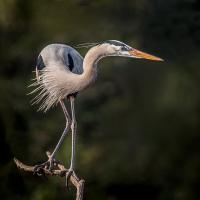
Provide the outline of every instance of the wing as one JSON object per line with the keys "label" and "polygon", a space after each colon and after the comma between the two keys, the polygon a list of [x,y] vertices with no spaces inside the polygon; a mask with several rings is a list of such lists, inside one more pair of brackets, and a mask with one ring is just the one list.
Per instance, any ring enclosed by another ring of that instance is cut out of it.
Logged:
{"label": "wing", "polygon": [[38,93],[32,101],[32,104],[36,104],[41,102],[41,106],[40,106],[39,110],[43,110],[47,111],[49,108],[58,103],[59,99],[64,97],[63,94],[62,89],[64,89],[59,86],[61,81],[57,79],[54,75],[58,73],[70,73],[81,74],[83,71],[83,59],[81,55],[73,48],[69,46],[61,44],[52,44],[45,47],[40,53],[37,59],[36,72],[36,80],[31,86],[37,87],[29,94],[37,92]]}
{"label": "wing", "polygon": [[54,67],[56,69],[60,68],[63,68],[77,74],[81,74],[83,71],[83,59],[81,55],[73,48],[67,45],[61,44],[51,44],[47,46],[40,52],[40,53],[37,60],[36,71],[39,71],[44,69],[45,68],[51,68],[52,71]]}
{"label": "wing", "polygon": [[66,67],[68,67],[70,71],[72,71],[74,73],[79,74],[83,73],[83,59],[81,55],[74,49],[71,47],[67,46],[66,48],[65,46],[64,58]]}

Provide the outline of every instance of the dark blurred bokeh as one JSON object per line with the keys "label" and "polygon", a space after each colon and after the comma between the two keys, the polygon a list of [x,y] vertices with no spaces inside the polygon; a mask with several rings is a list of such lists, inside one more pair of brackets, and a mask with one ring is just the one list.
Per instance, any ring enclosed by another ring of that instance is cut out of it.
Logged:
{"label": "dark blurred bokeh", "polygon": [[[26,95],[30,90],[27,86],[34,76],[33,71],[38,53],[46,44],[58,42],[73,45],[85,42],[96,42],[111,39],[115,39],[123,41],[134,47],[156,55],[165,59],[164,63],[124,58],[106,58],[99,63],[99,75],[96,84],[89,88],[78,96],[76,103],[78,126],[78,137],[76,167],[78,174],[86,180],[85,199],[108,200],[140,199],[157,200],[191,200],[200,199],[198,188],[200,177],[200,150],[199,146],[200,134],[200,0],[125,0],[47,0],[0,0],[0,136],[0,146],[1,150],[0,165],[0,199],[7,200],[17,200],[70,199],[74,194],[72,189],[69,193],[64,186],[64,180],[57,178],[46,179],[18,171],[13,162],[14,156],[27,163],[33,164],[46,159],[44,151],[53,149],[64,127],[64,118],[60,108],[53,109],[45,114],[36,111],[37,107],[30,107],[31,96]],[[71,146],[69,135],[57,157],[68,165]],[[79,49],[83,56],[88,49]]]}

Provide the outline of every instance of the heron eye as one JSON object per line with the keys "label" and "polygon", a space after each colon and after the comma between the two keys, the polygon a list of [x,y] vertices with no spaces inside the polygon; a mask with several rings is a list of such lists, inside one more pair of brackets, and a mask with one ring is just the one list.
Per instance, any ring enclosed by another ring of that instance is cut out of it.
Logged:
{"label": "heron eye", "polygon": [[128,47],[126,46],[122,46],[121,49],[123,51],[128,51]]}

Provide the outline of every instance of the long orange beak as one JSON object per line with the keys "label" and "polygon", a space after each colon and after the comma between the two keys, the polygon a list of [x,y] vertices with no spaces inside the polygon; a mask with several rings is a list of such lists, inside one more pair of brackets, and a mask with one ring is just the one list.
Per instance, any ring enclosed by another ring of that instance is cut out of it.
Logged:
{"label": "long orange beak", "polygon": [[163,59],[149,54],[138,50],[137,49],[133,49],[133,50],[128,51],[130,55],[135,56],[133,57],[139,58],[151,60],[156,61],[165,61]]}

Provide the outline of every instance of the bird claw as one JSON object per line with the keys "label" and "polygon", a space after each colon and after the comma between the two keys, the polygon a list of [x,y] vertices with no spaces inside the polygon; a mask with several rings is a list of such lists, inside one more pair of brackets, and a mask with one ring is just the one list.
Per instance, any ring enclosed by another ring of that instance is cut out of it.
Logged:
{"label": "bird claw", "polygon": [[74,170],[70,169],[66,172],[66,186],[68,190],[69,188],[69,183],[68,182],[71,176],[71,175],[75,173]]}
{"label": "bird claw", "polygon": [[34,175],[42,176],[44,167],[41,165],[37,165],[34,167],[33,174]]}
{"label": "bird claw", "polygon": [[33,174],[36,175],[40,176],[42,175],[44,170],[49,170],[51,172],[53,168],[55,161],[55,159],[51,157],[49,157],[48,161],[45,162],[41,164],[35,165]]}

